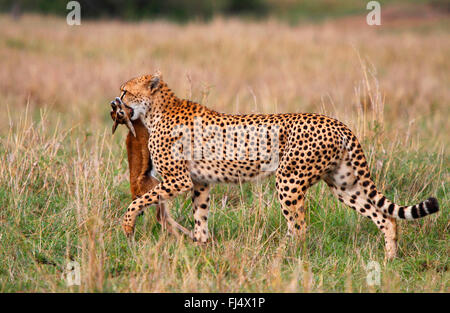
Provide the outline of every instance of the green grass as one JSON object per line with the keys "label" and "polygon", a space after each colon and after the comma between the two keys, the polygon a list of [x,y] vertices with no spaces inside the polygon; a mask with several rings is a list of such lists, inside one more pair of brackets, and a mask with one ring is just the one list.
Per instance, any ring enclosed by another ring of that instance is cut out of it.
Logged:
{"label": "green grass", "polygon": [[[448,257],[448,186],[442,166],[443,156],[420,151],[411,154],[406,147],[395,147],[384,154],[385,165],[379,172],[378,185],[386,185],[385,194],[399,203],[412,203],[433,194],[438,196],[442,209],[439,214],[414,222],[400,222],[399,258],[391,262],[384,262],[384,245],[382,236],[373,223],[338,202],[323,182],[314,186],[308,193],[308,230],[306,242],[300,243],[285,238],[287,227],[276,200],[273,177],[252,184],[234,185],[216,185],[212,191],[210,230],[213,235],[213,243],[206,247],[199,247],[185,238],[179,240],[163,232],[154,217],[154,210],[150,209],[138,219],[135,242],[127,242],[119,226],[120,218],[129,201],[124,152],[118,144],[106,141],[101,133],[93,133],[90,152],[77,150],[77,129],[69,135],[54,135],[45,119],[34,124],[32,131],[25,123],[9,134],[17,135],[2,138],[2,162],[9,165],[1,167],[0,203],[1,207],[0,291],[226,291],[246,292],[307,291],[449,291]],[[172,212],[177,221],[192,228],[191,198],[187,195],[172,200]],[[65,264],[72,259],[81,263],[83,284],[79,287],[67,287],[61,277]],[[380,262],[382,269],[382,285],[373,287],[367,286],[365,265],[370,261]]]}

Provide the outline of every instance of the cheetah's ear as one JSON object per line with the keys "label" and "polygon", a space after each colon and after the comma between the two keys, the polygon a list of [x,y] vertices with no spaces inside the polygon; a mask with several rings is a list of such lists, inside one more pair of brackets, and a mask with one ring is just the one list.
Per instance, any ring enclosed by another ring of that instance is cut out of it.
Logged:
{"label": "cheetah's ear", "polygon": [[161,78],[162,80],[162,75],[160,71],[158,71],[153,74],[151,79],[150,80],[149,87],[152,92],[156,91],[160,86]]}

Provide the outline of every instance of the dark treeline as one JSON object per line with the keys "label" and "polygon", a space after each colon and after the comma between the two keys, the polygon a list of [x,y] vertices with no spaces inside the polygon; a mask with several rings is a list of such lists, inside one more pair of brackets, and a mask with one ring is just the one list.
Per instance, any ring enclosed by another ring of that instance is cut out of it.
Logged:
{"label": "dark treeline", "polygon": [[[263,17],[270,14],[294,22],[303,19],[320,19],[328,17],[335,17],[366,12],[366,5],[369,0],[78,0],[81,6],[81,13],[83,18],[115,18],[125,20],[137,20],[147,18],[163,18],[181,22],[192,20],[199,20],[206,21],[217,15],[228,16]],[[66,7],[69,0],[0,0],[0,12],[10,13],[17,18],[24,12],[30,12],[47,14],[66,15],[68,11]],[[407,5],[428,4],[441,12],[450,13],[450,2],[446,0],[378,0],[382,7],[389,4],[399,3]]]}
{"label": "dark treeline", "polygon": [[[269,7],[265,0],[125,0],[78,0],[82,9],[82,16],[89,18],[99,18],[112,17],[127,20],[132,20],[152,17],[157,18],[159,17],[182,21],[193,19],[207,20],[211,18],[215,15],[235,15],[264,16],[268,11]],[[5,12],[9,12],[17,17],[24,12],[31,12],[48,14],[65,15],[69,11],[65,8],[69,1],[65,0],[58,0],[54,1],[46,0],[0,0],[0,11]]]}

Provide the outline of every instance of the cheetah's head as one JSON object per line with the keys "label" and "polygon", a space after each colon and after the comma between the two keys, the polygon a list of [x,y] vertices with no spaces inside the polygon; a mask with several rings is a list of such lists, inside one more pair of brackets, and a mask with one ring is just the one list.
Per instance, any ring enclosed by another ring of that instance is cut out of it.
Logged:
{"label": "cheetah's head", "polygon": [[135,120],[145,115],[145,114],[153,102],[153,98],[155,94],[160,88],[162,85],[162,74],[158,71],[152,75],[145,75],[131,79],[125,83],[120,87],[121,95],[111,102],[112,111],[111,112],[111,116],[114,121],[113,134],[118,124],[126,124],[130,131],[135,134],[134,129],[130,120]]}

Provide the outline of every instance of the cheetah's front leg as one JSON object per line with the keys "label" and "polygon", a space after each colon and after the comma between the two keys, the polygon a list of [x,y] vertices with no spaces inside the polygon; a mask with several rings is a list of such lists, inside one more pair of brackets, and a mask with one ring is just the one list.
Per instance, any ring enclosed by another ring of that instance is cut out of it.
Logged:
{"label": "cheetah's front leg", "polygon": [[[122,227],[127,237],[129,237],[133,234],[136,220],[136,218],[144,209],[144,208],[162,201],[170,199],[175,196],[193,188],[193,184],[189,177],[177,177],[176,179],[166,178],[152,190],[132,202],[129,206],[123,220]],[[174,229],[178,229],[187,235],[192,236],[188,230],[177,223],[171,218],[169,212],[165,211],[166,215],[167,221]],[[172,181],[176,181],[176,183],[171,183]]]}

